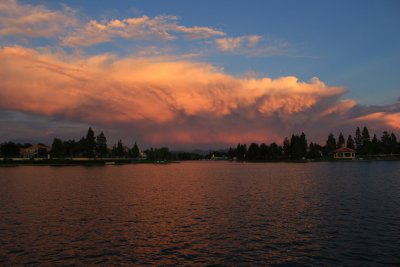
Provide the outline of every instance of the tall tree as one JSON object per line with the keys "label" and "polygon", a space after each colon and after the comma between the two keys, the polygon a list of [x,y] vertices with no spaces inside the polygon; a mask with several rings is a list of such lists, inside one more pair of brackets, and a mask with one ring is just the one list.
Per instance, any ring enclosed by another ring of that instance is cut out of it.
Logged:
{"label": "tall tree", "polygon": [[258,144],[254,143],[251,143],[247,152],[246,156],[246,160],[250,161],[254,161],[259,159],[259,148]]}
{"label": "tall tree", "polygon": [[291,153],[291,148],[289,139],[286,137],[283,142],[283,152],[285,156],[286,157],[290,157]]}
{"label": "tall tree", "polygon": [[20,149],[18,145],[12,142],[5,142],[7,143],[2,143],[0,149],[2,155],[7,158],[8,157],[12,157],[19,156],[20,154]]}
{"label": "tall tree", "polygon": [[122,140],[119,140],[115,148],[115,155],[118,157],[123,157],[124,155],[124,148],[122,142]]}
{"label": "tall tree", "polygon": [[131,150],[131,156],[134,158],[138,158],[140,155],[140,151],[138,145],[137,145],[136,141],[135,141],[133,146]]}
{"label": "tall tree", "polygon": [[273,143],[270,144],[269,149],[269,154],[271,159],[276,159],[280,157],[282,153],[282,147],[277,145],[274,141]]}
{"label": "tall tree", "polygon": [[327,153],[329,154],[327,155],[330,155],[335,151],[336,147],[336,140],[333,134],[334,133],[330,133],[328,136],[328,138],[326,142],[325,148]]}
{"label": "tall tree", "polygon": [[61,139],[57,138],[54,138],[51,148],[51,149],[50,153],[51,157],[60,158],[65,157],[65,154],[66,150],[64,144]]}
{"label": "tall tree", "polygon": [[392,132],[390,136],[390,153],[398,153],[397,138],[393,132]]}
{"label": "tall tree", "polygon": [[290,145],[291,157],[295,159],[301,159],[306,157],[307,153],[307,142],[306,137],[304,133],[300,134],[302,135],[295,135],[293,134],[291,138]]}
{"label": "tall tree", "polygon": [[240,142],[237,146],[237,150],[236,148],[237,154],[237,159],[238,161],[242,161],[245,160],[247,151],[247,147],[246,144],[241,145]]}
{"label": "tall tree", "polygon": [[85,146],[84,144],[85,149],[84,153],[86,157],[95,157],[95,152],[96,144],[94,132],[90,126],[86,135],[85,142]]}
{"label": "tall tree", "polygon": [[341,131],[338,138],[337,147],[338,148],[340,148],[344,146],[345,144],[345,139]]}
{"label": "tall tree", "polygon": [[78,150],[78,146],[76,141],[72,139],[73,140],[64,141],[65,155],[69,157],[73,157],[77,155]]}
{"label": "tall tree", "polygon": [[266,160],[270,158],[269,147],[264,143],[262,143],[258,148],[258,156],[259,160]]}
{"label": "tall tree", "polygon": [[370,135],[367,127],[365,126],[364,125],[362,132],[362,153],[366,155],[369,154],[371,154],[371,144]]}
{"label": "tall tree", "polygon": [[102,131],[101,132],[96,138],[96,151],[97,155],[101,157],[105,157],[106,156],[108,151],[107,150],[107,141],[106,137]]}
{"label": "tall tree", "polygon": [[376,134],[374,134],[373,138],[372,138],[370,146],[370,150],[372,154],[379,154],[380,149],[379,148],[380,145],[378,140]]}
{"label": "tall tree", "polygon": [[381,138],[381,153],[386,154],[390,153],[391,141],[391,137],[387,131],[384,131]]}
{"label": "tall tree", "polygon": [[349,135],[346,143],[347,148],[353,149],[355,148],[354,145],[354,141],[351,135]]}
{"label": "tall tree", "polygon": [[309,146],[309,154],[308,152],[309,158],[317,159],[318,158],[322,158],[322,150],[323,150],[321,146],[317,144],[315,144],[311,142]]}

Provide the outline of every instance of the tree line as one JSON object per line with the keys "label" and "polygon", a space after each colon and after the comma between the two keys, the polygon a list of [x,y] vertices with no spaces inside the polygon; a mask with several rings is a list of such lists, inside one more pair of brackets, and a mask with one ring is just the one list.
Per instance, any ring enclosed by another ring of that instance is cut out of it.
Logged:
{"label": "tree line", "polygon": [[[107,139],[102,130],[97,136],[91,127],[87,131],[86,136],[82,137],[77,141],[73,139],[64,141],[59,138],[54,138],[49,152],[48,151],[40,149],[39,151],[40,155],[36,155],[45,157],[49,153],[50,153],[51,158],[74,158],[78,157],[97,158],[140,158],[145,155],[147,159],[151,161],[170,160],[175,159],[167,147],[155,148],[151,148],[141,152],[136,140],[131,147],[124,146],[121,139],[109,149]],[[33,146],[29,143],[21,144],[17,144],[13,142],[5,142],[0,145],[0,152],[3,157],[19,157],[21,149]],[[45,146],[44,144],[40,144],[38,145]]]}
{"label": "tree line", "polygon": [[81,137],[80,141],[70,140],[64,141],[58,138],[54,138],[53,142],[51,146],[50,154],[52,158],[79,157],[97,158],[112,157],[123,157],[128,156],[135,158],[140,156],[140,151],[136,142],[135,142],[131,148],[127,148],[123,146],[121,139],[110,149],[108,148],[107,139],[102,130],[99,135],[96,136],[92,128],[89,128],[85,137]]}
{"label": "tree line", "polygon": [[333,133],[329,134],[324,145],[317,144],[312,142],[308,143],[305,133],[297,134],[292,134],[290,139],[286,137],[281,146],[274,142],[269,145],[262,143],[263,144],[252,143],[248,146],[240,143],[234,148],[228,148],[227,156],[232,159],[236,159],[239,161],[258,161],[287,160],[316,159],[331,158],[337,148],[346,147],[355,150],[358,156],[386,155],[390,154],[392,155],[400,153],[400,145],[395,134],[384,131],[379,139],[375,133],[372,138],[367,127],[365,125],[362,130],[357,126],[354,137],[349,134],[346,139],[341,131],[337,139],[336,139]]}
{"label": "tree line", "polygon": [[[340,131],[337,139],[332,132],[328,136],[324,145],[317,144],[312,142],[308,143],[305,133],[298,134],[294,134],[289,138],[285,137],[281,146],[274,142],[268,145],[264,143],[260,144],[252,143],[248,146],[240,143],[234,148],[229,148],[226,153],[220,152],[212,152],[205,156],[194,153],[185,152],[173,153],[166,147],[148,149],[142,152],[146,155],[148,160],[154,161],[163,160],[194,160],[207,158],[211,158],[211,155],[218,156],[226,156],[231,159],[235,159],[239,161],[266,161],[285,160],[318,159],[331,158],[335,150],[343,146],[355,150],[358,156],[400,154],[400,145],[395,134],[384,131],[378,139],[376,134],[371,135],[367,127],[365,126],[361,129],[357,126],[354,136],[348,135],[346,139]],[[114,158],[138,158],[142,156],[140,149],[136,141],[129,147],[123,145],[122,140],[120,140],[109,149],[106,137],[102,131],[96,136],[92,128],[89,128],[85,136],[77,141],[73,139],[64,141],[59,138],[54,138],[50,151],[51,157],[56,158],[80,157],[99,158],[113,157]],[[11,142],[5,142],[0,145],[0,152],[3,157],[12,157],[19,156],[21,148],[27,148],[33,145],[28,143],[22,144],[18,144]],[[47,151],[39,151],[44,155]]]}

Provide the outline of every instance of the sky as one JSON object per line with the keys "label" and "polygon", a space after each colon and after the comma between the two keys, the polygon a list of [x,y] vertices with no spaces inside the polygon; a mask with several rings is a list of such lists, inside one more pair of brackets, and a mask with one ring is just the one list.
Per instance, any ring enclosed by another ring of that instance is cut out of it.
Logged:
{"label": "sky", "polygon": [[304,131],[310,141],[324,143],[329,133],[354,134],[355,128],[366,126],[379,137],[384,130],[400,135],[400,2],[395,0],[371,1],[234,1],[167,1],[163,0],[143,1],[31,1],[2,0],[0,4],[0,141],[26,141],[51,143],[54,137],[65,139],[79,139],[91,126],[97,134],[103,130],[110,146],[120,138],[128,146],[137,141],[142,147],[167,146],[173,149],[222,148],[242,143],[281,143],[285,136]]}

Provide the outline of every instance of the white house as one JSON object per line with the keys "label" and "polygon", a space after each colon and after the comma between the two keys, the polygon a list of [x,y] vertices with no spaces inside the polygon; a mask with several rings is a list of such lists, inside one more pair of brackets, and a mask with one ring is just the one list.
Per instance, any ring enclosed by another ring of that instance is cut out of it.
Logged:
{"label": "white house", "polygon": [[334,158],[337,159],[355,159],[355,151],[352,149],[344,147],[337,149],[334,152]]}

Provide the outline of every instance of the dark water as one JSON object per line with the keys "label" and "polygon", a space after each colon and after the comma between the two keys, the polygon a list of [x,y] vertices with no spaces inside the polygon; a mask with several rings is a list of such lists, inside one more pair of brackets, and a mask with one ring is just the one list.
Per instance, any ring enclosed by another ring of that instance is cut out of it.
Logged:
{"label": "dark water", "polygon": [[22,167],[0,168],[0,265],[85,265],[89,264],[118,265],[209,265],[321,265],[325,266],[348,265],[400,265],[400,162],[351,162],[298,164],[290,163],[255,164],[220,162],[194,162],[166,165],[137,165],[90,167]]}

